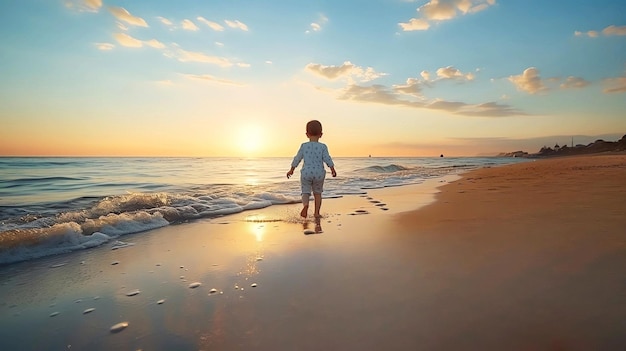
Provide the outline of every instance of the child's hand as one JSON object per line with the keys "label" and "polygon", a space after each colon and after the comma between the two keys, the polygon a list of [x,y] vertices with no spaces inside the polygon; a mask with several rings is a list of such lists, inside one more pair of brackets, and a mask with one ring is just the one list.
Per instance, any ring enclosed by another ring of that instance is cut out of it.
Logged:
{"label": "child's hand", "polygon": [[332,177],[336,177],[337,175],[336,171],[334,170],[336,169],[331,169],[331,171]]}
{"label": "child's hand", "polygon": [[286,175],[288,179],[293,175],[293,170],[289,170]]}

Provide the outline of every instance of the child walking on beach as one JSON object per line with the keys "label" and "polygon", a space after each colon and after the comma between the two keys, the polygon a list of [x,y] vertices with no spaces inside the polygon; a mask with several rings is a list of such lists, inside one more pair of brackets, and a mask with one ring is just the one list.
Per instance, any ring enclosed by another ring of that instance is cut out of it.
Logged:
{"label": "child walking on beach", "polygon": [[304,163],[301,172],[301,180],[302,200],[303,208],[300,214],[302,217],[306,218],[308,214],[309,200],[311,192],[313,193],[315,207],[314,214],[315,218],[321,218],[320,211],[322,199],[321,196],[326,173],[324,162],[330,168],[332,176],[336,178],[336,173],[332,159],[329,154],[327,146],[319,141],[322,136],[322,126],[320,122],[316,120],[310,120],[306,126],[306,134],[310,141],[302,144],[292,162],[290,170],[286,174],[289,179],[293,174],[294,170],[303,159]]}

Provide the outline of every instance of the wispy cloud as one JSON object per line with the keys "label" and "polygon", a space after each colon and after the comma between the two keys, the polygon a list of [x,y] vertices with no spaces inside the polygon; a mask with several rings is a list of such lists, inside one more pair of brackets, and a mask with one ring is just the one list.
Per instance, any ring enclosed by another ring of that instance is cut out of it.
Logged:
{"label": "wispy cloud", "polygon": [[108,51],[112,50],[115,46],[114,44],[108,43],[94,43],[94,44],[98,49],[99,50],[104,51]]}
{"label": "wispy cloud", "polygon": [[113,36],[117,41],[119,44],[125,47],[129,47],[138,48],[143,46],[143,42],[125,33],[115,33]]}
{"label": "wispy cloud", "polygon": [[187,51],[182,49],[178,49],[176,55],[177,59],[182,62],[193,62],[213,64],[224,68],[233,66],[234,64],[232,61],[224,57],[214,56],[209,55],[199,52]]}
{"label": "wispy cloud", "polygon": [[185,74],[184,76],[189,79],[202,81],[207,82],[219,83],[220,84],[234,86],[245,86],[245,84],[227,79],[219,78],[207,74],[201,75]]}
{"label": "wispy cloud", "polygon": [[376,72],[373,68],[369,67],[365,68],[357,66],[346,60],[342,65],[338,66],[331,65],[329,66],[313,63],[309,63],[304,69],[316,75],[330,80],[334,80],[340,78],[346,78],[350,81],[356,79],[362,82],[370,81],[386,75],[385,73]]}
{"label": "wispy cloud", "polygon": [[157,49],[162,49],[166,47],[165,44],[164,44],[159,41],[155,39],[150,39],[152,40],[144,41],[144,44]]}
{"label": "wispy cloud", "polygon": [[519,75],[509,76],[508,80],[516,86],[518,90],[533,94],[539,93],[547,90],[547,88],[540,76],[538,68],[531,67],[526,69],[523,73]]}
{"label": "wispy cloud", "polygon": [[145,27],[149,27],[145,20],[140,17],[132,16],[126,9],[119,7],[110,7],[109,10],[113,15],[117,19],[127,24],[136,26]]}
{"label": "wispy cloud", "polygon": [[403,99],[396,89],[392,90],[383,85],[361,86],[353,84],[343,89],[338,98],[341,100],[348,100],[358,102],[374,103],[419,109],[427,109],[445,111],[453,114],[472,117],[502,117],[520,115],[527,115],[522,111],[516,109],[511,106],[494,102],[489,102],[478,104],[469,104],[457,101],[448,101],[441,99],[428,100],[424,99]]}
{"label": "wispy cloud", "polygon": [[306,33],[317,32],[321,31],[324,25],[328,23],[328,19],[325,15],[321,14],[320,13],[318,20],[315,20],[317,21],[311,23],[310,26],[309,30],[306,31]]}
{"label": "wispy cloud", "polygon": [[604,80],[605,88],[603,91],[605,93],[626,93],[626,75],[622,76],[613,78],[609,78]]}
{"label": "wispy cloud", "polygon": [[420,80],[415,78],[408,78],[405,84],[393,85],[392,88],[395,92],[402,94],[411,95],[417,97],[422,97],[422,84]]}
{"label": "wispy cloud", "polygon": [[626,36],[626,26],[619,26],[611,25],[601,30],[603,31],[592,30],[584,32],[582,31],[575,31],[574,34],[576,36],[586,36],[592,38],[598,38],[601,34],[605,36]]}
{"label": "wispy cloud", "polygon": [[243,23],[238,20],[226,20],[224,21],[230,28],[239,29],[244,31],[248,31],[249,30],[247,25]]}
{"label": "wispy cloud", "polygon": [[163,24],[169,27],[172,27],[174,25],[172,21],[166,18],[159,16],[156,18]]}
{"label": "wispy cloud", "polygon": [[162,49],[166,47],[164,44],[155,39],[144,41],[135,38],[125,33],[115,33],[113,36],[119,44],[125,47],[138,48],[143,46],[144,44],[153,48]]}
{"label": "wispy cloud", "polygon": [[191,20],[187,19],[186,19],[181,22],[181,25],[184,30],[193,31],[198,31],[199,29]]}
{"label": "wispy cloud", "polygon": [[197,20],[203,23],[213,30],[216,31],[224,31],[224,27],[218,23],[211,21],[208,20],[203,17],[199,16],[201,17],[197,17]]}
{"label": "wispy cloud", "polygon": [[560,86],[563,90],[564,89],[583,88],[588,86],[592,83],[580,77],[569,76],[566,79]]}
{"label": "wispy cloud", "polygon": [[335,94],[338,99],[364,103],[373,103],[419,109],[425,109],[445,111],[453,114],[466,116],[499,117],[518,115],[526,115],[526,113],[509,105],[493,101],[475,104],[471,104],[460,101],[452,101],[438,98],[430,99],[423,94],[424,90],[433,86],[444,80],[456,80],[464,82],[474,81],[474,73],[465,73],[452,66],[439,68],[434,75],[422,70],[420,77],[409,77],[404,83],[388,86],[380,84],[366,85],[354,83],[355,78],[361,77],[361,83],[386,74],[378,73],[372,68],[363,69],[348,61],[339,66],[328,66],[312,63],[306,65],[305,70],[328,80],[346,79],[347,85],[339,90],[328,89],[323,87],[316,87],[317,90]]}
{"label": "wispy cloud", "polygon": [[102,6],[102,0],[65,0],[65,5],[67,8],[81,12],[98,12]]}
{"label": "wispy cloud", "polygon": [[406,22],[397,23],[403,31],[419,31],[428,30],[432,23],[436,23],[453,19],[459,16],[476,13],[485,10],[489,7],[495,5],[496,0],[432,0],[417,9],[418,16],[412,18]]}

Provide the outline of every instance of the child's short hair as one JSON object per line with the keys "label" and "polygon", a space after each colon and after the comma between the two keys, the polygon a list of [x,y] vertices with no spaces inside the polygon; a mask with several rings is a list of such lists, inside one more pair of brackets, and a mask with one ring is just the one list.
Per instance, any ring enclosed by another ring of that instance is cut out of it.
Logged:
{"label": "child's short hair", "polygon": [[322,126],[320,122],[316,120],[312,120],[307,123],[306,128],[306,132],[308,135],[315,136],[321,136],[322,134]]}

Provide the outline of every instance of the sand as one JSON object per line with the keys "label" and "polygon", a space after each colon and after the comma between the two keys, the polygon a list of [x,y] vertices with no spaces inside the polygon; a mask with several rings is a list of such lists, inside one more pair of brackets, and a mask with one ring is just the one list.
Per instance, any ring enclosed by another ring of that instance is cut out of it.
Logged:
{"label": "sand", "polygon": [[85,251],[0,268],[0,349],[41,350],[338,350],[622,350],[626,342],[626,155],[551,159],[481,170],[413,186],[368,191],[368,195],[324,200],[320,224],[298,220],[299,205],[285,205],[214,219],[181,224],[119,238],[130,245],[108,245]]}

